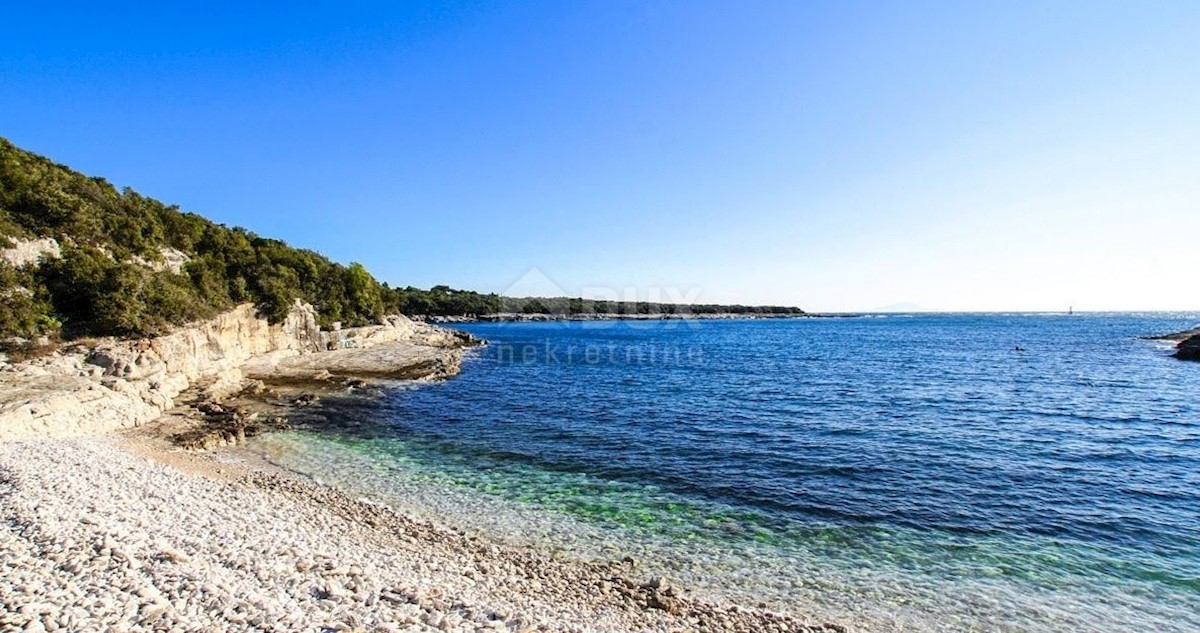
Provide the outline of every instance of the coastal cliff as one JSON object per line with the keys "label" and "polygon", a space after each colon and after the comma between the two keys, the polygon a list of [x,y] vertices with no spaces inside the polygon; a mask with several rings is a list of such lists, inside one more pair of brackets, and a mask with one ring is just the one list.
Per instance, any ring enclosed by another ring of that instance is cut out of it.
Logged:
{"label": "coastal cliff", "polygon": [[202,398],[219,400],[244,389],[253,380],[265,382],[306,380],[324,381],[356,377],[397,378],[443,378],[458,373],[462,347],[474,343],[470,336],[396,316],[387,317],[381,325],[326,331],[319,329],[313,307],[298,300],[280,323],[272,324],[259,316],[251,304],[242,304],[209,320],[192,323],[163,336],[137,340],[95,339],[68,344],[50,355],[24,362],[0,364],[0,440],[99,433],[144,424],[172,408],[182,393],[190,389]]}

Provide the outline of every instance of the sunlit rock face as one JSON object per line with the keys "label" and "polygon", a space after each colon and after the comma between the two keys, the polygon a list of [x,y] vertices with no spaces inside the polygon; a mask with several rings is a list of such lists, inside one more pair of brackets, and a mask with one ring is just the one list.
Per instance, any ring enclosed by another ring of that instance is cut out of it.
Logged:
{"label": "sunlit rock face", "polygon": [[[458,373],[460,347],[466,342],[453,332],[398,316],[389,317],[380,325],[321,332],[313,306],[297,301],[283,322],[273,325],[258,316],[253,305],[243,304],[212,319],[190,324],[158,338],[135,340],[102,339],[69,345],[54,354],[25,363],[5,365],[0,373],[0,439],[32,437],[63,437],[141,425],[171,408],[183,390],[198,386],[204,397],[220,399],[241,389],[247,379],[242,367],[250,363],[256,378],[271,378],[275,370],[328,375],[330,369],[373,376],[382,375],[410,378],[444,377]],[[390,353],[370,349],[387,344]]]}

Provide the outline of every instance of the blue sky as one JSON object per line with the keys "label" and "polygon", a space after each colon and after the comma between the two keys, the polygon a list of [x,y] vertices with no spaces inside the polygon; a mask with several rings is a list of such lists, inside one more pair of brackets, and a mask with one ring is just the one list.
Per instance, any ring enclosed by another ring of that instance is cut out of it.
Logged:
{"label": "blue sky", "polygon": [[814,310],[866,310],[903,301],[943,310],[1200,309],[1194,289],[1200,253],[1200,2],[548,2],[197,4],[186,7],[22,3],[5,9],[0,29],[0,136],[76,168],[215,219],[320,251],[341,262],[360,261],[389,284],[503,290],[535,267],[568,293],[679,294],[705,301],[791,304]]}

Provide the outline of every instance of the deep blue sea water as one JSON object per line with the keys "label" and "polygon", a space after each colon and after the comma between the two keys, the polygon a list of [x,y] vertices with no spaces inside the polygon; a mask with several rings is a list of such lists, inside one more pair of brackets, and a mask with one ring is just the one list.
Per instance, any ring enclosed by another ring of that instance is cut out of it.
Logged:
{"label": "deep blue sea water", "polygon": [[461,376],[443,383],[391,388],[380,398],[347,398],[298,431],[262,437],[252,444],[286,466],[412,511],[581,558],[637,558],[635,573],[667,573],[699,591],[846,622],[863,630],[1200,631],[1200,364],[1172,360],[1166,345],[1137,337],[1189,328],[1200,321],[1198,314],[975,315],[965,314],[781,320],[476,324],[463,327],[492,342],[469,359]]}

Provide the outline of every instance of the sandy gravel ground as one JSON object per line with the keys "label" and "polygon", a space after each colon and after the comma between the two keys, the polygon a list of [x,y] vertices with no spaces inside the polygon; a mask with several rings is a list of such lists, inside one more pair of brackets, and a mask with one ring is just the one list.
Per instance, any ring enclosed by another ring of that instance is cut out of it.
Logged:
{"label": "sandy gravel ground", "polygon": [[111,435],[76,439],[0,442],[0,630],[365,631],[842,631],[841,627],[804,621],[790,616],[698,601],[665,579],[636,578],[621,562],[591,564],[562,560],[538,552],[506,546],[404,516],[260,463],[207,454],[171,452],[146,436]]}

